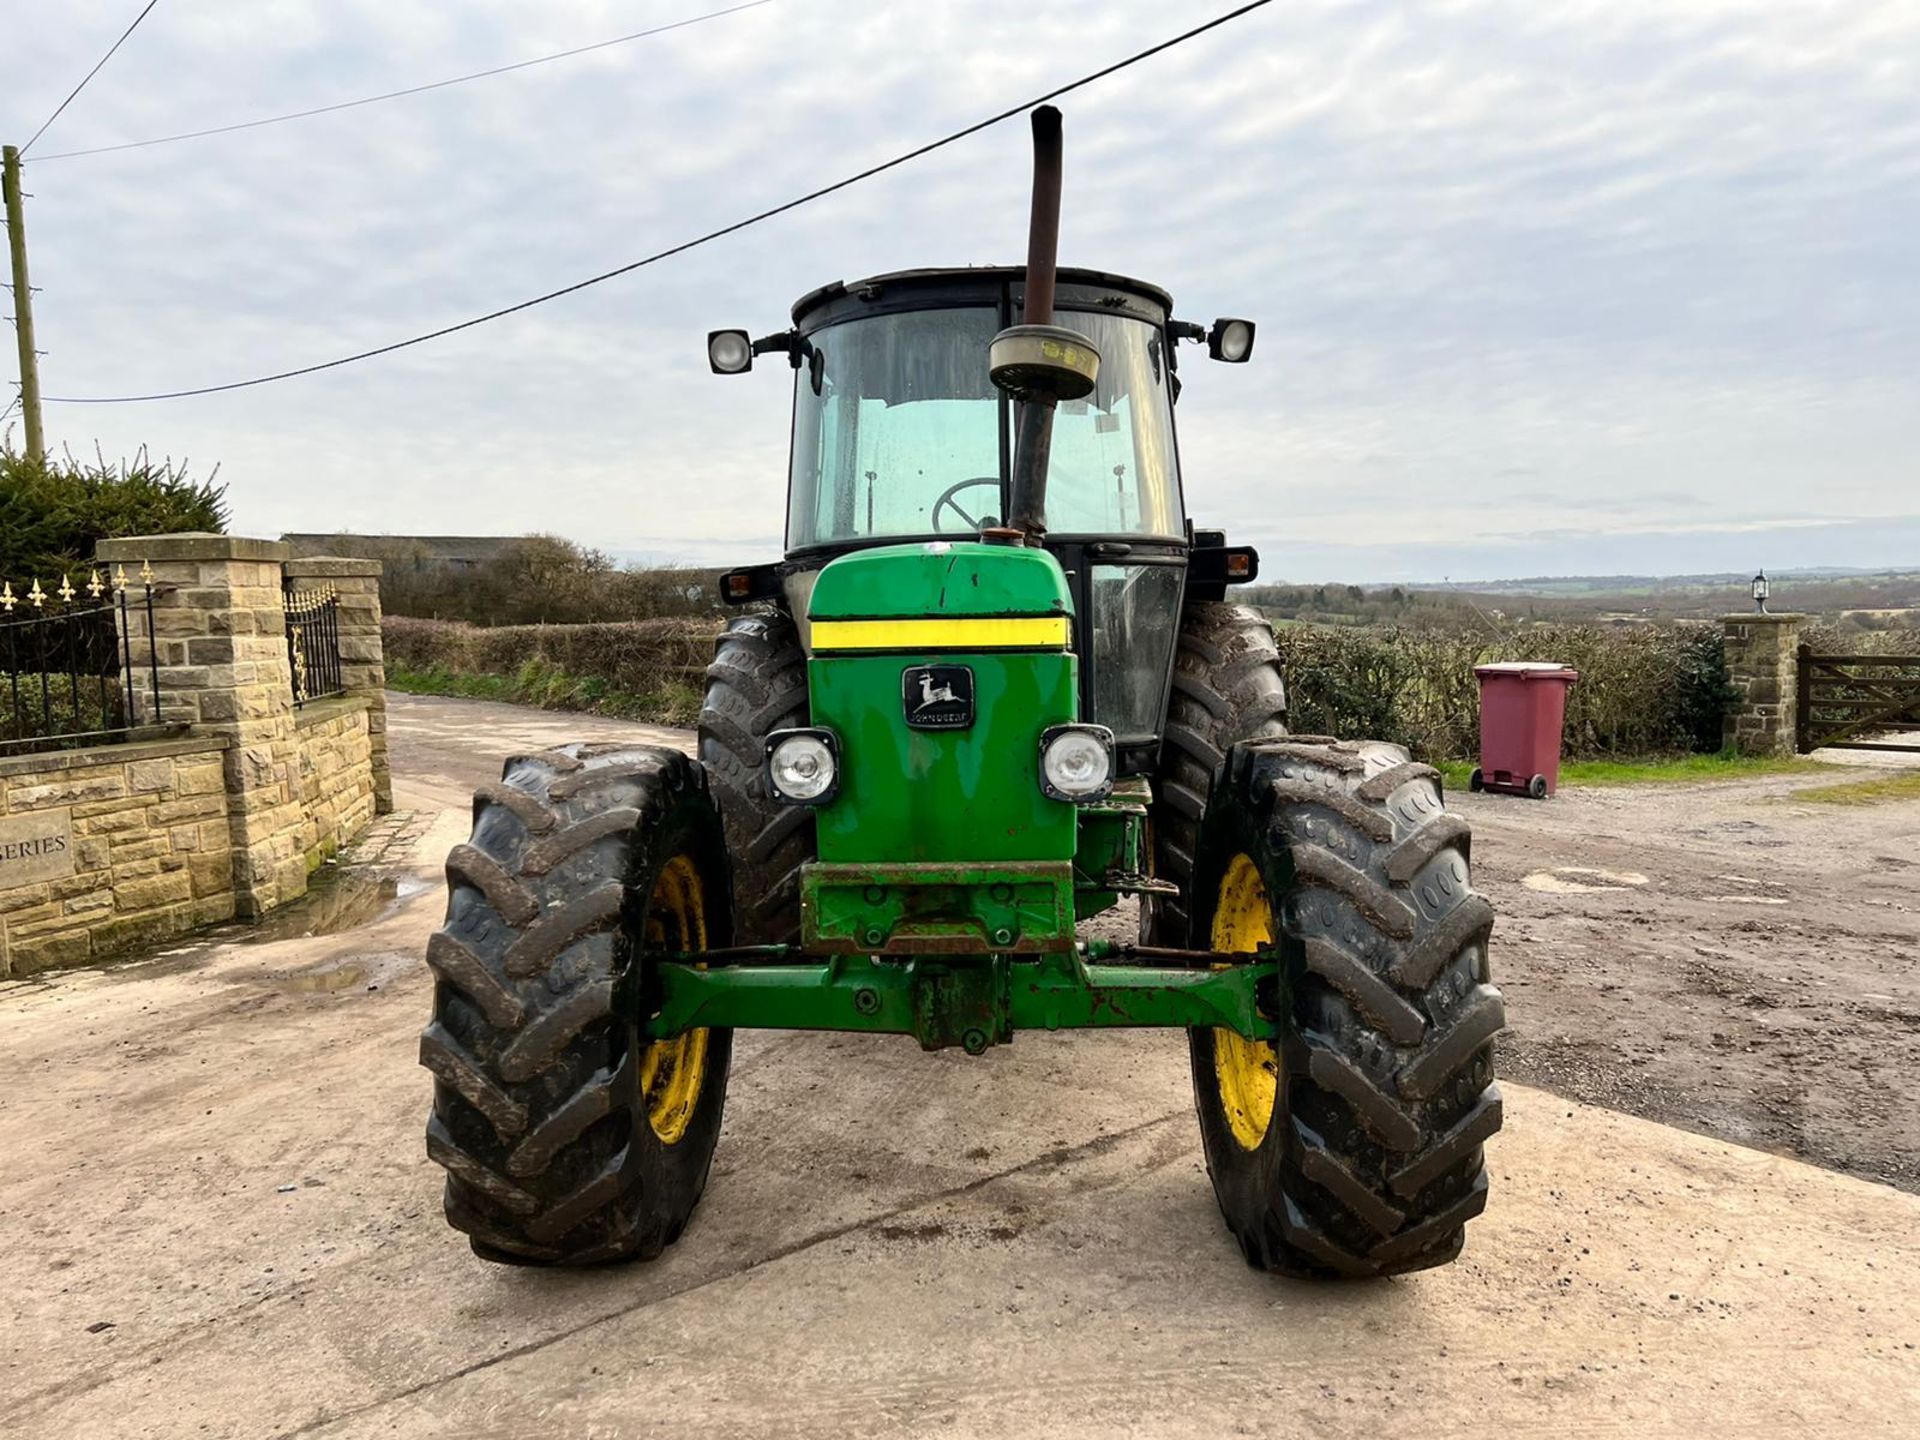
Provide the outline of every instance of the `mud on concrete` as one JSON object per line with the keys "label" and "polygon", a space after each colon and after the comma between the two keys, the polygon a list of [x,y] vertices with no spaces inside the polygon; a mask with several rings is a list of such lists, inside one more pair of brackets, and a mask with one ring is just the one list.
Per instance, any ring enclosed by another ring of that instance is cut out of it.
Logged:
{"label": "mud on concrete", "polygon": [[[1697,785],[1567,789],[1551,801],[1455,792],[1447,799],[1473,821],[1475,879],[1499,912],[1492,952],[1495,980],[1506,993],[1510,1028],[1500,1041],[1499,1073],[1558,1094],[1920,1192],[1920,801],[1850,808],[1796,802],[1793,791],[1831,778],[1787,776]],[[620,738],[692,749],[692,732],[482,703],[394,695],[394,767],[457,798],[498,775],[499,757],[581,738]],[[1096,919],[1094,933],[1130,939],[1135,921],[1129,909]],[[1920,758],[1823,751],[1821,758],[1861,761],[1863,772]]]}
{"label": "mud on concrete", "polygon": [[1473,822],[1475,878],[1499,912],[1493,947],[1495,978],[1507,995],[1510,1029],[1500,1042],[1499,1073],[1567,1096],[1920,1192],[1920,802],[1841,808],[1796,801],[1793,791],[1827,781],[1789,776],[1708,785],[1572,789],[1545,803],[1483,794],[1448,797]]}
{"label": "mud on concrete", "polygon": [[[1494,1194],[1458,1265],[1378,1285],[1303,1285],[1248,1271],[1223,1229],[1202,1168],[1178,1034],[1032,1036],[976,1060],[890,1037],[744,1034],[737,1045],[724,1131],[708,1193],[683,1239],[656,1264],[557,1274],[481,1265],[439,1218],[439,1175],[420,1141],[429,1083],[413,1058],[431,987],[419,954],[440,910],[436,861],[465,834],[467,793],[509,750],[634,729],[445,701],[418,717],[394,707],[396,791],[414,816],[377,856],[396,883],[365,922],[336,933],[323,905],[277,940],[209,944],[126,971],[86,971],[0,987],[0,1407],[0,1433],[36,1436],[747,1435],[1139,1435],[1460,1433],[1899,1434],[1920,1399],[1920,1198],[1510,1084],[1507,1129],[1489,1148]],[[1913,815],[1888,812],[1811,844],[1824,825],[1763,790],[1710,796],[1572,795],[1554,805],[1471,803],[1483,881],[1504,911],[1495,951],[1516,1017],[1507,1067],[1620,1108],[1665,1108],[1695,1129],[1758,1127],[1779,1052],[1733,1021],[1824,1002],[1859,1028],[1860,1089],[1888,1086],[1887,1108],[1907,1103],[1916,1068],[1900,1034],[1913,932],[1901,890],[1849,879],[1874,856],[1911,854]],[[1853,1088],[1831,1106],[1801,1104],[1798,1140],[1841,1148]],[[1849,931],[1844,944],[1740,927],[1750,924]],[[1717,1028],[1739,1043],[1670,1057]],[[1525,880],[1567,866],[1580,890]],[[1914,1153],[1895,1119],[1889,1164]],[[1830,1076],[1832,1048],[1795,1040]]]}

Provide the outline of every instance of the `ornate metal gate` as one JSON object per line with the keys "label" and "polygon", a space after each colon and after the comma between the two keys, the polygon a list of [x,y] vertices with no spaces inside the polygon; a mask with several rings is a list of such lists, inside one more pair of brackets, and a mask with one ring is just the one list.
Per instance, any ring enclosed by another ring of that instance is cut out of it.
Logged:
{"label": "ornate metal gate", "polygon": [[338,630],[338,593],[330,583],[313,591],[299,591],[288,584],[284,592],[287,646],[295,708],[302,708],[307,701],[344,693]]}
{"label": "ornate metal gate", "polygon": [[1820,747],[1878,750],[1920,751],[1920,744],[1864,738],[1920,730],[1920,656],[1864,655],[1816,655],[1804,644],[1799,649],[1797,744],[1802,753]]}

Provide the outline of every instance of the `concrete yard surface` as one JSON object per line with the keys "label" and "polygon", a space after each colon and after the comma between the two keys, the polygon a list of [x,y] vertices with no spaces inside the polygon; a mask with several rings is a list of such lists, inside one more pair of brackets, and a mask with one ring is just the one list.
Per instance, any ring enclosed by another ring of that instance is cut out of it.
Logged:
{"label": "concrete yard surface", "polygon": [[[1180,1035],[1027,1036],[978,1060],[890,1038],[740,1035],[724,1130],[707,1194],[682,1240],[654,1264],[562,1273],[482,1264],[439,1217],[439,1173],[422,1151],[430,1084],[414,1057],[431,990],[420,954],[441,910],[437,862],[466,829],[463,764],[434,762],[396,706],[396,786],[401,809],[315,903],[261,938],[235,932],[143,963],[0,984],[0,1254],[0,1434],[29,1436],[1198,1435],[1815,1435],[1920,1433],[1920,1196],[1509,1083],[1506,1130],[1490,1144],[1493,1198],[1455,1266],[1393,1281],[1315,1286],[1247,1270],[1218,1216],[1201,1162]],[[467,743],[480,766],[531,738],[503,716],[477,715]],[[535,716],[531,727],[622,734],[608,723]],[[428,717],[450,735],[462,716],[448,701]]]}

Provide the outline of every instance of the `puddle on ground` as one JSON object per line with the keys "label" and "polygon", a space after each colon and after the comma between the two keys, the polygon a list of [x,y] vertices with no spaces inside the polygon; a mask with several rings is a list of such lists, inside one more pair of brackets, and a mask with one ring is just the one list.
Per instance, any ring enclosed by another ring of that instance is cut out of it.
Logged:
{"label": "puddle on ground", "polygon": [[350,868],[324,868],[313,876],[307,895],[253,923],[223,928],[210,937],[226,943],[250,945],[339,934],[368,924],[427,889],[427,884],[417,878]]}
{"label": "puddle on ground", "polygon": [[[156,954],[131,954],[103,961],[95,968],[112,979],[132,981],[186,973],[206,967],[223,946],[243,947],[340,934],[382,919],[397,907],[432,887],[418,878],[365,869],[324,866],[311,877],[307,895],[259,921],[225,923],[192,936]],[[364,971],[350,978],[339,973],[344,967],[309,976],[273,977],[290,989],[314,991],[339,990],[371,978]]]}
{"label": "puddle on ground", "polygon": [[359,961],[351,961],[314,971],[298,972],[276,980],[277,987],[293,993],[334,993],[366,982],[367,967]]}
{"label": "puddle on ground", "polygon": [[1524,887],[1537,891],[1560,894],[1583,894],[1625,890],[1648,885],[1648,877],[1637,872],[1619,872],[1595,868],[1564,866],[1530,873],[1521,880]]}
{"label": "puddle on ground", "polygon": [[354,956],[312,968],[288,970],[269,968],[251,968],[226,973],[220,977],[224,982],[242,985],[261,985],[288,994],[314,996],[377,991],[383,983],[405,972],[417,962],[417,956],[395,951],[382,951]]}

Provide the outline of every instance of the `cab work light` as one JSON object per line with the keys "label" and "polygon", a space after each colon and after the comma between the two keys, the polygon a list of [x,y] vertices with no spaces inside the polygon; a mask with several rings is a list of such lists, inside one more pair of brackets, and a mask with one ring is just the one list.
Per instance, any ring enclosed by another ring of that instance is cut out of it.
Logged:
{"label": "cab work light", "polygon": [[1254,322],[1237,318],[1217,318],[1207,336],[1209,358],[1229,363],[1245,363],[1250,357],[1254,342],[1255,332]]}
{"label": "cab work light", "polygon": [[707,346],[710,369],[717,374],[735,374],[751,370],[753,358],[753,347],[747,332],[739,329],[723,329],[710,332]]}

